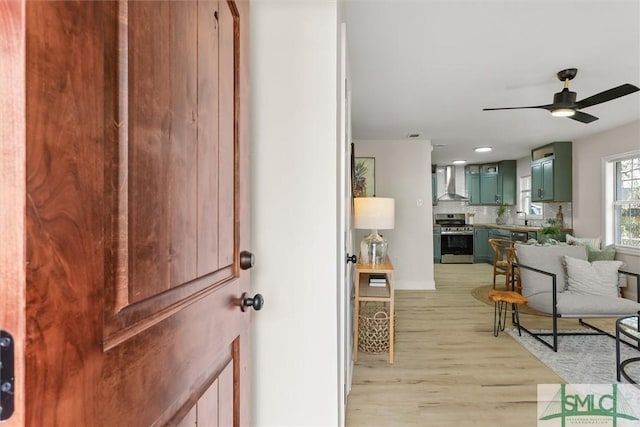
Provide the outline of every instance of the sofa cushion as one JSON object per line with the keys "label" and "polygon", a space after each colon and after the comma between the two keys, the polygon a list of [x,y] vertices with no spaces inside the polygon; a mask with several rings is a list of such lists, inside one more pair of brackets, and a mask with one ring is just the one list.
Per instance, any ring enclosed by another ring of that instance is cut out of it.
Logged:
{"label": "sofa cushion", "polygon": [[588,259],[590,261],[601,261],[614,260],[616,255],[615,244],[610,245],[606,246],[601,250],[596,250],[587,245]]}
{"label": "sofa cushion", "polygon": [[597,316],[606,317],[615,317],[627,315],[636,315],[640,309],[640,304],[628,299],[617,297],[589,295],[577,295],[571,292],[565,292],[558,299],[558,313],[565,317],[593,317]]}
{"label": "sofa cushion", "polygon": [[553,313],[552,294],[551,292],[540,292],[533,295],[527,297],[528,299],[527,306],[543,313],[549,314]]}
{"label": "sofa cushion", "polygon": [[[628,299],[616,297],[576,294],[569,291],[557,294],[557,312],[563,317],[617,317],[629,315],[636,315],[640,309],[640,304]],[[540,293],[528,298],[528,306],[544,313],[553,313],[551,292]]]}
{"label": "sofa cushion", "polygon": [[593,238],[576,238],[570,234],[566,234],[566,240],[567,244],[572,245],[587,246],[595,250],[600,250],[601,246],[601,237]]}
{"label": "sofa cushion", "polygon": [[[533,246],[520,244],[516,244],[515,248],[519,263],[523,265],[556,274],[556,283],[558,292],[563,292],[566,285],[566,278],[565,269],[562,257],[566,255],[578,259],[587,260],[587,252],[585,246],[571,246],[565,245],[543,246]],[[522,294],[528,298],[542,292],[550,292],[552,289],[552,277],[540,273],[522,268],[520,272],[522,287]]]}
{"label": "sofa cushion", "polygon": [[576,294],[608,296],[615,298],[619,296],[618,281],[618,270],[624,263],[620,261],[599,261],[591,262],[564,255],[563,259],[566,265],[567,283],[567,287],[566,291]]}

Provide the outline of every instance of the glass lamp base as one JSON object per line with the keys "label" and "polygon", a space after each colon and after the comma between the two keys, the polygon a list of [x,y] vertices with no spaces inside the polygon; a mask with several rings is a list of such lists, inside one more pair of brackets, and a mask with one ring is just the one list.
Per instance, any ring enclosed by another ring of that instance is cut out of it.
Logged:
{"label": "glass lamp base", "polygon": [[388,244],[386,240],[375,231],[363,239],[360,246],[360,263],[368,265],[376,265],[385,264],[387,260],[387,254]]}

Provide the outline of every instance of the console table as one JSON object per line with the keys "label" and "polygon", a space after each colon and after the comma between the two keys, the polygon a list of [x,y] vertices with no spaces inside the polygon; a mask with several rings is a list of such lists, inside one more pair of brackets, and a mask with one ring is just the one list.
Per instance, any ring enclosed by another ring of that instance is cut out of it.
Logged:
{"label": "console table", "polygon": [[[640,325],[639,316],[628,316],[617,319],[616,323],[616,367],[617,381],[620,381],[622,376],[632,384],[637,384],[640,379],[633,379],[625,372],[625,368],[628,364],[633,363],[640,362],[640,357],[632,357],[621,361],[621,354],[620,350],[621,334],[635,342],[634,347],[640,351]],[[629,344],[626,340],[625,343]]]}
{"label": "console table", "polygon": [[[394,267],[388,258],[386,264],[369,265],[357,263],[355,271],[355,289],[354,326],[354,362],[357,362],[358,358],[359,322],[360,308],[360,304],[367,301],[388,303],[389,307],[389,363],[394,363],[394,340],[395,336],[394,313]],[[385,275],[386,279],[386,285],[382,287],[369,286],[369,276],[373,274],[376,275]]]}

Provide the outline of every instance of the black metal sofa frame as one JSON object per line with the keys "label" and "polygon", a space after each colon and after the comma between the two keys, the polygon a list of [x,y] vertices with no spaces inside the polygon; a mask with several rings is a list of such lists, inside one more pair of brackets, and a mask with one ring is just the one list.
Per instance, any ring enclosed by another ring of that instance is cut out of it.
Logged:
{"label": "black metal sofa frame", "polygon": [[[558,351],[558,336],[585,335],[606,335],[615,339],[615,335],[599,328],[583,320],[589,316],[577,317],[580,324],[597,332],[563,332],[558,330],[558,319],[563,317],[557,310],[557,281],[556,274],[539,269],[514,262],[511,266],[512,270],[511,275],[511,289],[515,291],[515,273],[517,268],[526,269],[551,277],[552,281],[552,301],[553,313],[548,313],[552,318],[552,332],[533,332],[521,324],[519,319],[517,321],[515,315],[512,310],[512,322],[531,336],[556,352]],[[636,291],[636,300],[640,304],[640,273],[618,270],[618,272],[629,276],[635,277]],[[548,337],[552,337],[552,344],[541,337]],[[633,348],[637,348],[636,346],[623,340],[620,340]],[[597,318],[603,316],[593,316]],[[569,318],[576,318],[572,316]]]}

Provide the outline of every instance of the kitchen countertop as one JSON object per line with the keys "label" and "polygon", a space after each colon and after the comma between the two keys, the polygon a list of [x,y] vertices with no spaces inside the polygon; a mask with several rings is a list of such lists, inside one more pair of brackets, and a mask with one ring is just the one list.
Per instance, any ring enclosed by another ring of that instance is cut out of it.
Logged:
{"label": "kitchen countertop", "polygon": [[[541,226],[528,226],[513,224],[507,224],[501,225],[493,223],[477,223],[472,225],[473,227],[480,228],[490,228],[507,229],[505,230],[524,232],[532,231],[539,232],[544,228]],[[562,229],[563,232],[572,233],[573,229],[567,228]],[[441,228],[441,224],[433,224],[433,228]]]}
{"label": "kitchen countertop", "polygon": [[484,228],[493,228],[504,229],[512,231],[541,231],[543,227],[535,226],[527,226],[515,224],[505,224],[501,225],[493,223],[488,223],[484,224],[480,223],[481,224],[474,224],[473,227]]}
{"label": "kitchen countertop", "polygon": [[[474,227],[483,228],[495,228],[504,229],[512,231],[520,231],[524,232],[531,231],[540,231],[545,227],[539,226],[528,226],[513,224],[506,224],[502,225],[496,224],[489,223],[485,224],[473,224]],[[571,233],[573,230],[569,228],[563,228],[562,231]]]}

